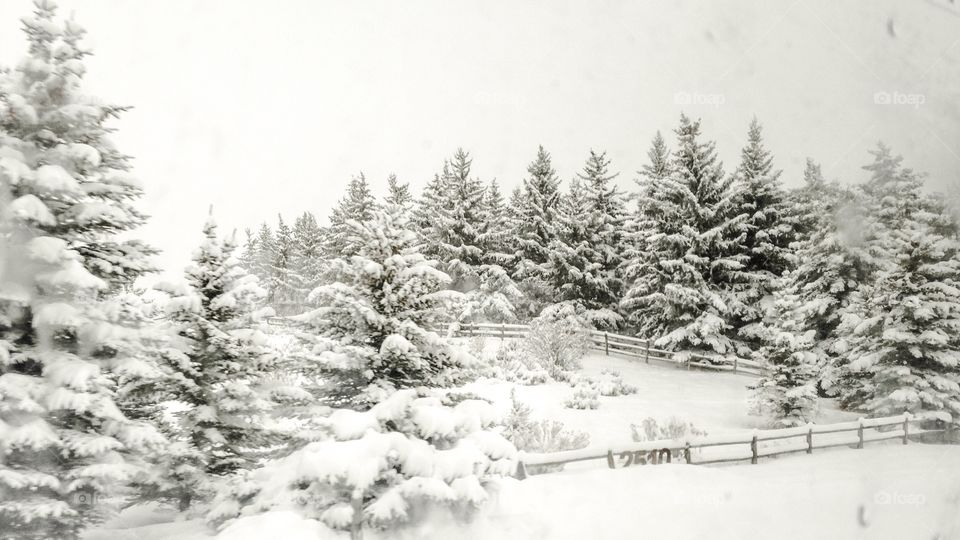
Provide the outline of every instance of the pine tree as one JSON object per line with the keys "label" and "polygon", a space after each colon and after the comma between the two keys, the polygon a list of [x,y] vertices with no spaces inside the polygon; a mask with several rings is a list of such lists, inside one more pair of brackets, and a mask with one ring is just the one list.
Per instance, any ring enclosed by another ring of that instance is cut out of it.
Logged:
{"label": "pine tree", "polygon": [[405,211],[409,211],[412,207],[413,203],[413,197],[410,188],[409,183],[400,183],[395,174],[390,174],[388,178],[388,194],[384,202],[389,205],[396,205],[400,207]]}
{"label": "pine tree", "polygon": [[510,245],[512,234],[508,217],[508,210],[497,181],[494,179],[486,186],[483,204],[483,212],[480,242],[483,248],[483,259],[488,263],[502,265],[509,264],[510,254]]}
{"label": "pine tree", "polygon": [[773,157],[765,147],[759,122],[755,119],[751,122],[748,132],[748,142],[741,152],[741,163],[735,174],[738,211],[747,213],[747,218],[740,226],[743,236],[741,249],[746,256],[744,268],[740,275],[749,279],[737,293],[739,305],[744,307],[736,316],[731,329],[754,350],[759,349],[764,336],[764,310],[765,300],[771,298],[778,280],[793,265],[794,257],[790,245],[793,241],[795,228],[792,217],[785,203],[785,194],[779,182],[781,172],[773,169]]}
{"label": "pine tree", "polygon": [[235,247],[232,239],[220,240],[212,217],[203,228],[204,239],[185,274],[187,286],[159,285],[170,297],[167,311],[172,330],[181,340],[181,354],[169,356],[167,367],[172,373],[167,383],[174,400],[184,404],[185,410],[178,414],[171,436],[175,446],[164,455],[169,475],[158,488],[168,496],[177,498],[181,509],[188,507],[196,497],[207,494],[210,479],[249,467],[285,438],[273,416],[282,402],[297,394],[277,391],[270,381],[281,366],[279,358],[266,346],[266,336],[257,328],[259,319],[270,311],[258,307],[266,295],[255,276],[246,273],[233,255]]}
{"label": "pine tree", "polygon": [[831,218],[824,214],[822,210],[830,201],[824,200],[831,192],[835,192],[839,189],[825,180],[820,165],[811,159],[807,158],[803,176],[803,185],[787,193],[787,203],[791,210],[794,227],[794,241],[801,241],[823,226],[825,221]]}
{"label": "pine tree", "polygon": [[737,229],[744,217],[736,212],[730,178],[724,178],[721,164],[717,160],[714,142],[700,142],[700,124],[681,114],[677,149],[673,155],[669,175],[652,181],[641,206],[647,236],[642,257],[628,264],[633,285],[622,302],[622,307],[648,336],[657,336],[657,346],[680,351],[734,354],[736,344],[728,335],[735,299],[731,292],[745,261],[737,252],[741,239]]}
{"label": "pine tree", "polygon": [[296,294],[298,306],[298,312],[303,311],[303,307],[307,304],[307,297],[312,290],[319,285],[324,265],[322,254],[324,240],[322,231],[312,213],[304,212],[295,221],[292,233],[294,248],[294,269],[299,278],[299,288]]}
{"label": "pine tree", "polygon": [[277,313],[284,315],[297,314],[300,301],[299,293],[302,289],[302,278],[296,270],[296,247],[292,230],[287,226],[282,217],[278,215],[278,224],[275,239],[275,254],[271,264],[267,289],[271,291],[271,304]]}
{"label": "pine tree", "polygon": [[354,256],[332,260],[329,265],[336,282],[316,288],[310,297],[319,307],[300,318],[320,335],[322,346],[328,347],[328,361],[319,368],[327,381],[333,403],[345,402],[363,406],[379,400],[395,389],[422,386],[437,386],[449,381],[450,370],[459,365],[458,357],[448,343],[433,331],[448,315],[451,301],[460,297],[457,293],[443,290],[450,284],[450,277],[437,268],[439,262],[424,257],[416,234],[410,230],[407,219],[398,207],[375,211],[371,220],[349,222],[349,235],[355,243],[350,249]]}
{"label": "pine tree", "polygon": [[[938,347],[950,348],[952,344],[943,342],[942,336],[955,324],[950,290],[956,278],[954,260],[957,225],[940,203],[922,193],[923,177],[902,165],[902,159],[881,143],[872,154],[875,160],[863,168],[872,173],[862,188],[866,216],[859,225],[869,231],[868,245],[879,261],[872,281],[860,288],[852,295],[840,328],[845,335],[843,355],[835,362],[842,401],[846,406],[863,407],[874,412],[933,410],[951,410],[950,396],[957,397],[940,375],[956,368],[955,360],[945,359]],[[914,383],[915,395],[902,388]],[[898,387],[901,391],[888,395]]]}
{"label": "pine tree", "polygon": [[[263,283],[268,283],[271,281],[273,272],[272,267],[277,254],[275,237],[269,225],[262,223],[256,238],[256,253],[253,266],[250,271]],[[272,303],[272,292],[268,289],[267,301]]]}
{"label": "pine tree", "polygon": [[551,289],[545,266],[549,258],[549,247],[558,236],[557,212],[561,196],[558,176],[552,165],[550,154],[540,145],[536,159],[527,167],[528,177],[524,179],[521,189],[511,198],[512,228],[514,232],[516,249],[513,264],[513,277],[520,285],[525,297],[525,304],[522,308],[524,317],[535,316],[545,306],[552,302],[556,292]]}
{"label": "pine tree", "polygon": [[842,378],[841,403],[846,407],[864,410],[874,416],[886,416],[908,412],[928,418],[938,418],[955,422],[960,410],[960,277],[960,243],[939,231],[924,218],[908,220],[906,226],[890,232],[896,264],[882,274],[875,286],[864,291],[865,298],[850,309],[840,328],[851,335],[852,349],[845,355],[850,361],[844,367],[848,375]]}
{"label": "pine tree", "polygon": [[571,185],[570,192],[561,202],[558,215],[559,237],[551,246],[550,259],[547,266],[551,282],[558,293],[557,301],[571,301],[585,306],[588,318],[598,327],[615,328],[621,323],[618,304],[623,292],[623,282],[618,270],[622,262],[626,208],[624,197],[613,182],[617,175],[608,172],[609,162],[605,154],[591,151],[583,171]]}
{"label": "pine tree", "polygon": [[349,221],[363,221],[371,219],[374,212],[379,206],[362,172],[357,176],[353,177],[348,185],[346,196],[340,200],[330,216],[330,224],[327,230],[324,258],[348,257],[353,254],[350,251],[351,240],[347,237],[352,228]]}
{"label": "pine tree", "polygon": [[451,288],[463,292],[477,288],[479,269],[483,262],[483,228],[485,224],[485,187],[479,179],[471,178],[472,159],[466,151],[458,149],[450,161],[445,162],[442,175],[444,190],[432,195],[431,206],[424,209],[422,214],[428,222],[421,232],[428,246],[426,251],[438,259],[452,279]]}
{"label": "pine tree", "polygon": [[245,240],[242,252],[240,258],[241,264],[248,273],[256,274],[255,270],[257,265],[258,251],[259,247],[258,240],[258,236],[254,234],[250,228],[245,228]]}
{"label": "pine tree", "polygon": [[145,218],[132,206],[142,193],[138,182],[129,176],[129,159],[110,142],[107,122],[125,110],[83,94],[84,57],[90,53],[80,44],[84,31],[76,22],[57,20],[53,1],[37,0],[33,15],[22,20],[29,44],[28,55],[15,71],[0,73],[0,456],[0,537],[76,539],[85,527],[105,518],[112,506],[108,497],[123,497],[122,487],[142,474],[141,457],[164,443],[153,427],[127,418],[115,404],[113,382],[118,369],[132,366],[137,339],[118,325],[116,292],[153,267],[146,257],[154,251],[137,240],[122,240],[118,234],[134,230]]}

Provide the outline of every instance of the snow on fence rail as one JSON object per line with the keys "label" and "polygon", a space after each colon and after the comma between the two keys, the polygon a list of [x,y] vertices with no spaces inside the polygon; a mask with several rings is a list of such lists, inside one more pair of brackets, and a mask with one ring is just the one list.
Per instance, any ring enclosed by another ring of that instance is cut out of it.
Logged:
{"label": "snow on fence rail", "polygon": [[[727,371],[749,375],[760,376],[766,367],[763,363],[747,359],[716,357],[694,354],[681,355],[676,352],[653,348],[651,340],[606,332],[592,331],[590,335],[591,349],[603,352],[607,355],[614,354],[640,359],[648,363],[652,360],[676,364],[690,369],[692,367],[717,371]],[[513,324],[464,323],[453,328],[454,333],[459,336],[474,337],[518,338],[526,336],[530,329],[530,325]]]}
{"label": "snow on fence rail", "polygon": [[521,479],[528,477],[528,467],[547,467],[587,461],[605,461],[610,469],[641,465],[670,463],[674,461],[699,465],[746,461],[756,464],[760,458],[799,452],[811,454],[813,450],[844,446],[862,449],[866,443],[900,438],[905,446],[911,437],[945,432],[947,441],[951,440],[952,423],[947,423],[943,429],[922,429],[918,426],[911,430],[911,423],[916,424],[922,420],[907,414],[883,418],[862,419],[852,422],[822,425],[809,424],[801,427],[769,430],[755,430],[748,436],[741,434],[726,436],[704,437],[682,440],[664,440],[637,442],[602,451],[595,448],[589,448],[551,453],[520,453],[516,476]]}

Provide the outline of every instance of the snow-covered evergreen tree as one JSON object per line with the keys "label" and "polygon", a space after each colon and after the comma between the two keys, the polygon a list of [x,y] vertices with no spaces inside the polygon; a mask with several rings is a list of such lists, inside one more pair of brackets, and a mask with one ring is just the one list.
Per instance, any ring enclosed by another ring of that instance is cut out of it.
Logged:
{"label": "snow-covered evergreen tree", "polygon": [[512,475],[516,467],[517,449],[492,428],[498,417],[493,406],[485,401],[468,399],[454,403],[448,398],[425,389],[406,389],[394,393],[385,401],[364,412],[342,409],[334,411],[326,421],[332,438],[310,444],[292,455],[250,473],[222,497],[208,517],[214,523],[278,508],[293,510],[318,520],[330,528],[350,531],[352,540],[362,538],[365,528],[393,529],[405,523],[427,520],[436,508],[451,508],[460,513],[474,509],[490,498],[487,487],[496,477]]}
{"label": "snow-covered evergreen tree", "polygon": [[165,442],[153,427],[127,418],[115,403],[113,386],[119,367],[130,368],[137,339],[125,333],[116,316],[117,302],[109,296],[153,267],[147,257],[153,250],[137,240],[123,240],[118,234],[138,227],[145,218],[132,206],[142,193],[139,183],[129,175],[129,159],[110,142],[108,122],[124,110],[83,94],[84,57],[90,53],[80,43],[85,31],[76,22],[57,20],[53,1],[36,0],[34,14],[22,20],[29,44],[28,56],[12,71],[0,73],[0,457],[0,537],[34,539],[77,538],[85,526],[102,520],[112,509],[110,498],[123,495],[122,487],[141,475],[140,457]]}
{"label": "snow-covered evergreen tree", "polygon": [[619,273],[625,241],[626,201],[614,183],[615,175],[609,172],[609,161],[604,154],[591,151],[583,172],[578,175],[579,180],[571,183],[570,191],[559,206],[558,219],[559,237],[551,246],[547,270],[550,281],[557,290],[557,300],[577,302],[586,308],[588,318],[599,328],[617,328],[622,319],[619,313],[619,301],[623,291],[623,282]]}
{"label": "snow-covered evergreen tree", "polygon": [[302,312],[308,295],[319,284],[323,270],[324,262],[322,257],[323,243],[323,232],[312,213],[304,212],[295,221],[292,233],[294,245],[294,267],[299,279],[299,288],[297,292],[298,312]]}
{"label": "snow-covered evergreen tree", "polygon": [[880,260],[874,282],[858,289],[852,297],[839,329],[845,336],[843,354],[837,363],[842,404],[880,414],[903,412],[940,411],[952,414],[959,410],[956,344],[958,257],[956,238],[957,226],[942,203],[924,194],[922,176],[902,166],[902,157],[893,155],[889,148],[881,143],[872,154],[875,160],[863,168],[871,172],[871,178],[863,186],[866,214],[862,226],[870,230],[869,244]]}
{"label": "snow-covered evergreen tree", "polygon": [[522,304],[523,296],[518,286],[504,269],[500,265],[490,264],[479,267],[478,274],[478,287],[466,293],[465,301],[460,320],[474,322],[506,323],[518,321],[517,306]]}
{"label": "snow-covered evergreen tree", "polygon": [[527,168],[528,176],[521,187],[511,198],[511,227],[515,236],[514,241],[515,250],[512,264],[515,280],[521,287],[525,300],[522,310],[524,318],[536,316],[543,307],[552,302],[556,292],[551,289],[545,266],[549,259],[550,245],[558,236],[557,212],[561,196],[558,176],[553,167],[550,154],[540,145],[536,158]]}
{"label": "snow-covered evergreen tree", "polygon": [[348,257],[352,255],[349,237],[351,229],[349,221],[363,221],[371,219],[374,212],[379,206],[362,171],[358,176],[353,177],[347,187],[347,193],[338,203],[337,207],[333,211],[329,219],[330,223],[327,229],[325,251],[325,258]]}
{"label": "snow-covered evergreen tree", "polygon": [[302,316],[301,320],[315,330],[321,338],[319,348],[325,350],[323,363],[317,367],[327,379],[332,402],[348,401],[361,406],[376,401],[397,388],[438,385],[449,381],[450,370],[461,364],[461,354],[433,330],[448,319],[452,304],[462,296],[446,289],[450,282],[449,276],[437,268],[439,261],[427,259],[421,252],[417,235],[411,230],[401,208],[394,206],[375,211],[370,221],[348,221],[352,257],[330,260],[330,268],[335,282],[316,288],[311,295],[311,301],[320,307]]}
{"label": "snow-covered evergreen tree", "polygon": [[284,221],[282,217],[278,215],[278,223],[275,238],[275,255],[269,273],[269,281],[265,284],[267,289],[271,292],[271,305],[278,314],[287,315],[299,312],[300,299],[299,294],[302,289],[302,276],[297,272],[296,259],[296,245],[292,230]]}
{"label": "snow-covered evergreen tree", "polygon": [[395,205],[400,207],[408,212],[412,207],[414,202],[409,183],[400,183],[395,174],[390,174],[388,178],[388,194],[385,199],[386,205]]}
{"label": "snow-covered evergreen tree", "polygon": [[731,316],[737,312],[736,299],[732,293],[745,259],[738,251],[742,236],[738,229],[745,216],[737,212],[730,178],[725,178],[712,142],[700,141],[700,124],[681,115],[677,144],[667,176],[652,179],[641,205],[641,211],[652,213],[642,217],[646,235],[639,260],[628,262],[629,277],[633,283],[621,306],[638,325],[642,333],[657,338],[656,346],[681,351],[698,351],[723,355],[736,353],[736,343],[728,336]]}
{"label": "snow-covered evergreen tree", "polygon": [[[252,267],[247,269],[263,283],[269,283],[272,278],[272,269],[273,263],[276,258],[276,243],[273,231],[267,223],[262,223],[258,231],[255,244],[256,249]],[[268,294],[267,299],[268,302],[272,300],[271,290],[267,289]]]}
{"label": "snow-covered evergreen tree", "polygon": [[764,337],[764,326],[765,308],[771,298],[779,278],[793,265],[794,258],[790,245],[794,239],[794,220],[785,203],[785,193],[779,181],[781,171],[773,169],[773,157],[765,145],[760,124],[755,118],[751,123],[748,132],[748,141],[741,153],[741,162],[735,174],[736,203],[739,211],[747,214],[746,220],[741,223],[740,228],[743,234],[743,241],[740,249],[747,256],[741,276],[747,278],[736,293],[743,310],[734,317],[732,330],[754,350],[759,349]]}
{"label": "snow-covered evergreen tree", "polygon": [[441,174],[443,191],[433,194],[431,199],[424,199],[432,204],[421,212],[426,219],[426,226],[420,231],[427,245],[427,252],[436,256],[452,279],[451,288],[463,292],[471,290],[478,286],[479,268],[483,263],[484,248],[483,243],[485,200],[485,186],[479,179],[470,177],[472,160],[466,151],[458,148],[451,160],[445,163]]}
{"label": "snow-covered evergreen tree", "polygon": [[864,410],[872,415],[887,416],[905,412],[956,421],[960,408],[960,245],[955,238],[945,236],[925,219],[909,219],[903,228],[890,231],[891,249],[897,254],[895,264],[881,275],[875,285],[862,291],[865,298],[848,311],[839,329],[850,334],[851,350],[845,354],[850,363],[844,365],[844,375],[841,379],[841,395],[844,406]]}
{"label": "snow-covered evergreen tree", "polygon": [[185,274],[186,286],[161,284],[157,287],[171,296],[166,309],[172,330],[180,339],[180,354],[168,354],[166,367],[172,374],[166,382],[170,398],[183,406],[170,430],[173,445],[164,456],[169,474],[158,482],[157,490],[166,496],[177,498],[182,509],[188,507],[194,497],[205,495],[211,477],[226,475],[251,466],[275,445],[283,441],[284,435],[273,416],[281,403],[289,399],[306,397],[287,389],[278,390],[270,381],[281,362],[267,345],[266,335],[258,329],[260,318],[271,313],[271,309],[258,307],[266,295],[255,276],[247,273],[233,254],[235,247],[232,239],[220,240],[211,217],[203,228],[204,239]]}

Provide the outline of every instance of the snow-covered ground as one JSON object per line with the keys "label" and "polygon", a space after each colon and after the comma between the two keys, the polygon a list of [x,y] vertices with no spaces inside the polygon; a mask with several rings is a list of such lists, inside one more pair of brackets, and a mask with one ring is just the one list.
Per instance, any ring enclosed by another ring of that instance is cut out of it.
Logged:
{"label": "snow-covered ground", "polygon": [[[495,499],[467,524],[440,513],[420,526],[384,534],[367,532],[368,539],[566,539],[590,538],[594,540],[648,537],[671,539],[711,539],[773,538],[784,539],[863,539],[919,540],[960,538],[960,447],[916,444],[907,446],[878,446],[855,451],[845,449],[768,461],[762,464],[725,467],[666,465],[611,470],[602,468],[543,475],[520,481],[504,480]],[[217,537],[224,540],[251,540],[270,537],[294,540],[347,539],[291,512],[275,512],[239,521]],[[140,528],[100,530],[86,537],[91,540],[207,539],[209,535],[198,521],[148,525]]]}
{"label": "snow-covered ground", "polygon": [[[782,538],[786,539],[831,538],[960,539],[960,446],[878,444],[861,450],[837,449],[764,460],[760,464],[717,467],[678,465],[647,466],[610,470],[598,461],[580,468],[518,480],[503,480],[493,501],[466,523],[439,512],[421,525],[385,534],[368,531],[365,538],[451,539],[594,539],[644,537],[696,539]],[[599,354],[583,359],[583,374],[594,375],[605,369],[619,370],[626,382],[639,388],[635,395],[602,398],[597,410],[566,409],[562,403],[574,392],[568,384],[556,383],[530,387],[483,379],[463,388],[491,399],[506,412],[511,389],[517,387],[517,398],[533,408],[535,417],[563,421],[568,427],[590,433],[592,446],[602,448],[630,441],[630,425],[650,416],[661,420],[676,416],[714,435],[741,433],[762,425],[762,418],[749,415],[750,376],[685,370]],[[214,536],[199,520],[185,521],[170,513],[136,507],[105,526],[86,535],[88,540],[149,540],[171,538],[194,540]],[[221,539],[242,540],[272,537],[286,540],[347,538],[290,512],[274,512],[241,520],[220,534]],[[823,423],[850,420],[857,416],[825,406],[818,421]]]}
{"label": "snow-covered ground", "polygon": [[[600,408],[593,410],[566,409],[563,402],[574,393],[569,384],[555,382],[537,386],[519,386],[498,380],[483,380],[469,384],[464,389],[494,401],[504,409],[508,408],[511,389],[516,388],[518,400],[531,407],[535,418],[562,421],[567,427],[589,433],[592,447],[606,448],[631,439],[631,424],[639,424],[644,418],[651,417],[661,421],[677,417],[713,435],[735,434],[763,426],[763,417],[749,415],[751,390],[747,388],[756,378],[738,374],[680,369],[673,365],[647,364],[637,360],[592,353],[582,360],[582,374],[597,375],[604,369],[612,369],[620,372],[625,382],[639,388],[636,394],[612,397],[600,397]],[[858,415],[836,410],[826,400],[816,421],[820,423],[830,423],[856,419]]]}

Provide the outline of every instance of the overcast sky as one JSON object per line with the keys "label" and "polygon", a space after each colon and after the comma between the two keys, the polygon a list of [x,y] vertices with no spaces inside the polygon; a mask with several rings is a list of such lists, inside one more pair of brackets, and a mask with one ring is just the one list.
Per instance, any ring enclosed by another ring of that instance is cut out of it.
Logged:
{"label": "overcast sky", "polygon": [[[806,155],[821,161],[828,177],[861,182],[867,149],[883,138],[913,166],[931,173],[930,183],[941,189],[957,182],[960,163],[960,13],[949,0],[620,1],[378,2],[195,0],[58,0],[64,15],[71,13],[89,32],[88,88],[106,100],[136,107],[116,124],[118,147],[135,157],[136,171],[148,189],[142,208],[154,217],[141,234],[164,251],[160,264],[178,272],[188,260],[210,203],[224,228],[241,228],[310,210],[324,219],[351,176],[363,171],[380,193],[390,172],[420,188],[459,145],[473,152],[475,173],[483,179],[498,178],[508,191],[520,182],[539,143],[549,150],[564,181],[576,173],[591,148],[607,150],[624,186],[630,187],[655,132],[673,130],[681,110],[702,118],[706,135],[717,140],[728,170],[734,169],[749,119],[759,117],[788,186],[798,183]],[[25,50],[18,19],[32,8],[28,0],[0,1],[0,63],[14,65]]]}

